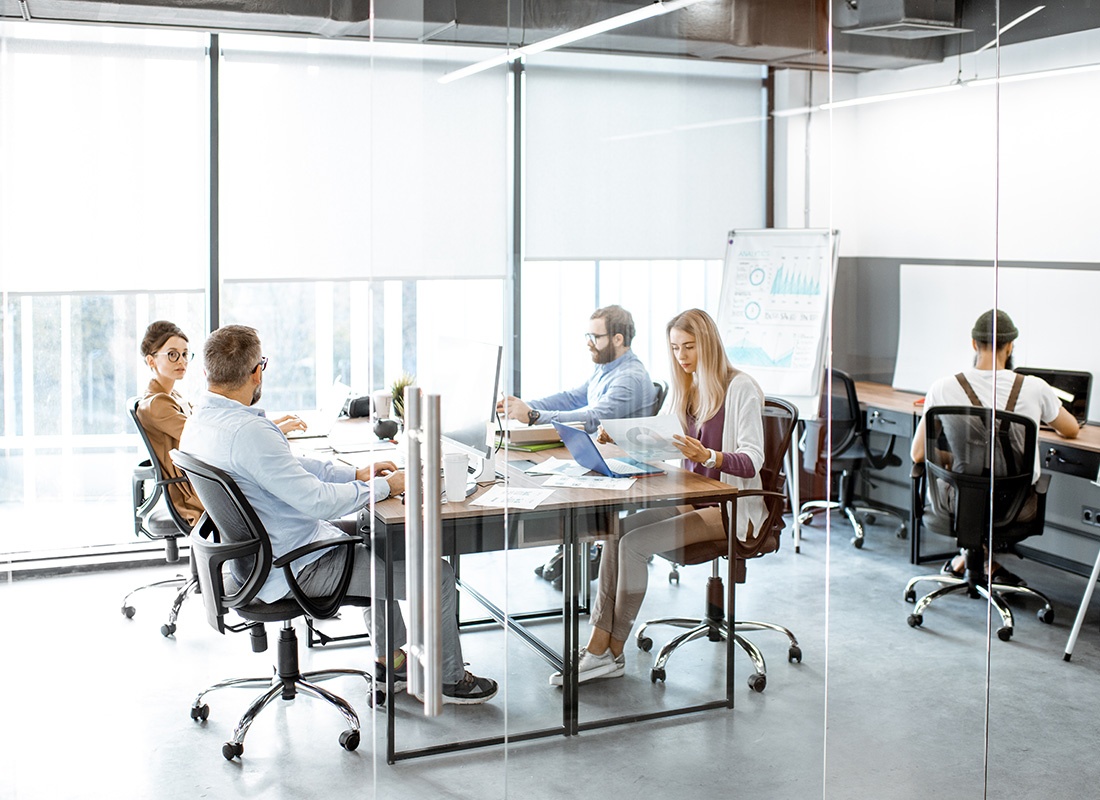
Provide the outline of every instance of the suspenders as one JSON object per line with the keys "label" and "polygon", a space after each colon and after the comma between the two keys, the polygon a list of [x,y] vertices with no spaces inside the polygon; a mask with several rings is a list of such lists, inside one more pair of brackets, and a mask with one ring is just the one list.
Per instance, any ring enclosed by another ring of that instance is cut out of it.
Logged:
{"label": "suspenders", "polygon": [[[1015,453],[1008,435],[1007,421],[1001,421],[997,435],[1003,456],[1006,460],[1010,472],[1015,472]],[[1024,375],[1016,374],[1004,411],[1013,413],[1024,379]],[[982,407],[982,404],[964,374],[960,372],[955,376],[973,406]]]}

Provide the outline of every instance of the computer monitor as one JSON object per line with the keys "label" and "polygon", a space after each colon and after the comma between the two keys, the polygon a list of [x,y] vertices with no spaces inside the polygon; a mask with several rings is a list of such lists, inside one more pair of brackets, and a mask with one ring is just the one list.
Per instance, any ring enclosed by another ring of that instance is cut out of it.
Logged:
{"label": "computer monitor", "polygon": [[441,337],[419,359],[417,384],[425,394],[440,394],[442,438],[445,450],[458,450],[474,457],[472,468],[476,481],[494,474],[493,445],[488,441],[486,422],[495,422],[495,410],[498,397],[502,352],[502,346],[467,339]]}

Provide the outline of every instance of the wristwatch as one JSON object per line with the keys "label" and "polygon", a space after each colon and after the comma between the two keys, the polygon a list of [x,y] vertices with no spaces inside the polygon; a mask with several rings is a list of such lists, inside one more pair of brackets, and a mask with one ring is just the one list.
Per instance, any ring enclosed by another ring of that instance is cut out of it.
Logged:
{"label": "wristwatch", "polygon": [[714,469],[717,465],[717,456],[716,451],[708,449],[709,457],[701,464],[706,468],[710,469]]}
{"label": "wristwatch", "polygon": [[534,409],[530,409],[528,413],[528,425],[532,425],[536,423],[539,419],[541,415],[539,411]]}

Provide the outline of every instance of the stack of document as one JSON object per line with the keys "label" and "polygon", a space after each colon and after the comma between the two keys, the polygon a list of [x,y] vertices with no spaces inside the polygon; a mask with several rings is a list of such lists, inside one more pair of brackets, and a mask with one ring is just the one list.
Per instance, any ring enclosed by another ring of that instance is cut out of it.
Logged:
{"label": "stack of document", "polygon": [[[510,447],[527,451],[533,451],[560,446],[561,441],[560,437],[552,424],[544,424],[530,425],[514,420],[501,421],[502,428],[496,423],[488,423],[487,432],[487,442],[498,447]],[[574,423],[572,427],[583,428],[582,423]]]}

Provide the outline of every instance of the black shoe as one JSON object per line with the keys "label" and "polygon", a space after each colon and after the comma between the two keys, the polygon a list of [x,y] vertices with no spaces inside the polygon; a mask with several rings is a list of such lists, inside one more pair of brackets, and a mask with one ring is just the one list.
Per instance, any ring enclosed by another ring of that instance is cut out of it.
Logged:
{"label": "black shoe", "polygon": [[497,682],[491,679],[475,676],[467,670],[462,680],[453,684],[444,684],[442,688],[443,700],[444,704],[477,704],[486,702],[496,695],[498,688]]}
{"label": "black shoe", "polygon": [[540,575],[545,580],[553,582],[561,577],[563,569],[563,559],[561,550],[557,549],[554,554],[542,567]]}

